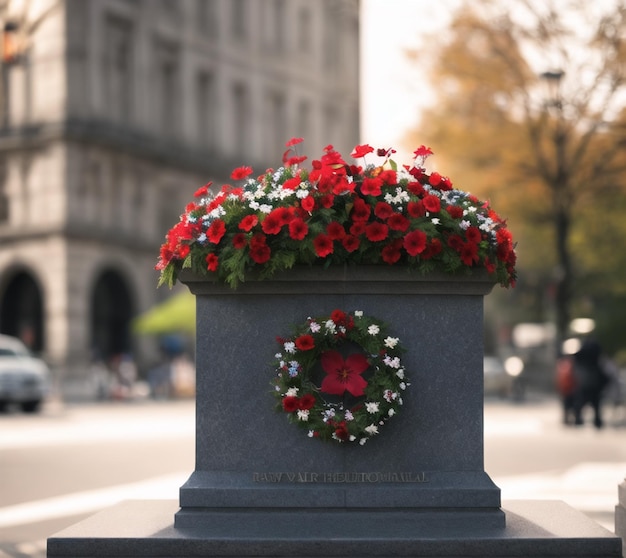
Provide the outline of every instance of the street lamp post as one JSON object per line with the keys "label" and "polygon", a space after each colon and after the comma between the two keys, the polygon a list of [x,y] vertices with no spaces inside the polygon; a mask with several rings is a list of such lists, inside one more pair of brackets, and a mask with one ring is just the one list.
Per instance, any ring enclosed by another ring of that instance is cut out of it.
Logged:
{"label": "street lamp post", "polygon": [[566,157],[566,149],[569,138],[565,124],[561,94],[561,83],[564,73],[561,69],[542,73],[540,77],[546,85],[548,97],[545,107],[548,113],[553,112],[554,116],[554,128],[551,138],[553,149],[553,160],[545,176],[552,195],[552,205],[554,213],[555,233],[555,244],[557,255],[557,270],[555,300],[557,354],[560,355],[562,344],[566,337],[570,318],[570,306],[572,295],[572,267],[568,241],[571,223],[570,169]]}

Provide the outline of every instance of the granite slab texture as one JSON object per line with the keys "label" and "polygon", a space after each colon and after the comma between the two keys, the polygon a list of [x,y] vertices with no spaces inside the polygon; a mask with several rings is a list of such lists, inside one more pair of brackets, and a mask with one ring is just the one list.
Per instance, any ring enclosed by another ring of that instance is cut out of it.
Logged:
{"label": "granite slab texture", "polygon": [[89,518],[49,538],[47,556],[51,558],[166,557],[299,557],[421,557],[585,557],[620,558],[622,540],[561,501],[510,501],[503,504],[507,518],[506,527],[473,529],[456,522],[422,523],[418,514],[397,510],[389,510],[381,515],[367,510],[357,512],[337,510],[331,513],[307,510],[216,510],[209,523],[200,529],[183,529],[174,527],[172,519],[178,506],[176,501],[162,500],[125,502]]}

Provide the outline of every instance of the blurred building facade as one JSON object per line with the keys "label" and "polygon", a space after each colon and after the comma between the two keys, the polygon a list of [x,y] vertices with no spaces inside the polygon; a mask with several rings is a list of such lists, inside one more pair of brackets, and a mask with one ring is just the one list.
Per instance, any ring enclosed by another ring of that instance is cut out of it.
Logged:
{"label": "blurred building facade", "polygon": [[305,137],[305,154],[317,156],[328,143],[347,153],[358,143],[359,0],[14,0],[0,6],[2,49],[0,93],[0,331],[22,338],[65,377],[84,375],[95,354],[104,359],[134,350],[130,326],[132,318],[171,294],[165,289],[157,290],[154,266],[163,237],[198,187],[212,179],[218,186],[228,181],[231,168],[250,163],[258,173],[277,165],[289,137]]}

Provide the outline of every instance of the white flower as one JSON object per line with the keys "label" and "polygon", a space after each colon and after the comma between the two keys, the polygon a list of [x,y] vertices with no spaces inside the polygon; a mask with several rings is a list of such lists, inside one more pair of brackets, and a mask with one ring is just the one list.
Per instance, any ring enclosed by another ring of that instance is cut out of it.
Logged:
{"label": "white flower", "polygon": [[390,367],[390,368],[394,368],[399,369],[400,367],[400,361],[399,357],[390,358],[389,355],[386,355],[383,360],[384,364]]}
{"label": "white flower", "polygon": [[395,410],[392,408],[388,410],[388,416],[390,417],[394,415],[395,414]]}
{"label": "white flower", "polygon": [[333,333],[336,331],[336,324],[331,320],[329,320],[325,322],[325,328],[329,331]]}
{"label": "white flower", "polygon": [[373,336],[378,334],[380,331],[379,325],[373,324],[368,327],[368,333]]}
{"label": "white flower", "polygon": [[310,331],[314,333],[316,333],[320,331],[321,329],[321,325],[316,322],[312,321],[310,324]]}
{"label": "white flower", "polygon": [[354,316],[360,318],[363,316],[363,311],[359,310],[357,310],[354,312]]}
{"label": "white flower", "polygon": [[346,421],[350,421],[354,420],[354,417],[350,410],[346,410],[345,413],[345,419]]}
{"label": "white flower", "polygon": [[315,432],[313,430],[309,430],[308,435],[308,437],[312,438],[313,436],[314,438]]}
{"label": "white flower", "polygon": [[433,218],[432,217],[431,222],[436,225],[440,224],[440,222],[441,222],[439,218]]}
{"label": "white flower", "polygon": [[296,397],[298,393],[299,389],[300,388],[292,387],[286,391],[285,396],[294,397]]}
{"label": "white flower", "polygon": [[396,372],[396,376],[401,379],[404,379],[405,375],[405,371],[404,369],[400,369]]}
{"label": "white flower", "polygon": [[[282,354],[280,353],[276,353],[275,356],[276,359],[280,359],[282,358]],[[282,367],[282,362],[281,365]]]}
{"label": "white flower", "polygon": [[269,214],[272,210],[273,209],[272,205],[268,204],[262,204],[259,206],[259,210],[263,213]]}
{"label": "white flower", "polygon": [[284,349],[287,353],[291,353],[292,354],[296,352],[295,343],[296,342],[290,341],[284,343]]}
{"label": "white flower", "polygon": [[365,431],[369,433],[367,434],[374,435],[378,433],[378,426],[374,424],[371,424],[365,428]]}
{"label": "white flower", "polygon": [[379,403],[377,402],[366,402],[365,406],[368,413],[373,414],[378,412],[379,410]]}
{"label": "white flower", "polygon": [[466,220],[464,220],[459,223],[460,228],[464,230],[467,230],[471,225],[470,221]]}
{"label": "white flower", "polygon": [[405,382],[401,382],[399,385],[399,386],[401,390],[405,390],[406,389],[406,385]]}
{"label": "white flower", "polygon": [[363,438],[359,440],[359,444],[362,445],[363,445],[367,442],[367,438]]}
{"label": "white flower", "polygon": [[309,410],[298,410],[297,415],[299,420],[304,421],[308,421],[309,415]]}
{"label": "white flower", "polygon": [[388,337],[384,339],[384,345],[389,348],[393,348],[398,344],[399,340],[398,338],[396,338]]}

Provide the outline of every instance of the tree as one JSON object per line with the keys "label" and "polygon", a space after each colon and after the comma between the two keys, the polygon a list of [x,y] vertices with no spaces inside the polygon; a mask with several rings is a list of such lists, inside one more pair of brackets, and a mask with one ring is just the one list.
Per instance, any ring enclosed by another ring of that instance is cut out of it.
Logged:
{"label": "tree", "polygon": [[[626,201],[626,113],[620,111],[626,97],[626,4],[623,0],[590,3],[584,0],[473,0],[458,10],[447,36],[437,38],[431,81],[438,91],[437,106],[424,116],[415,136],[426,140],[456,176],[463,176],[463,188],[489,197],[499,213],[509,216],[520,242],[520,263],[530,275],[546,275],[546,262],[552,262],[557,342],[565,338],[572,313],[575,279],[598,268],[608,269],[617,262],[597,261],[594,233],[589,224],[608,223],[624,232],[623,215],[613,210]],[[618,236],[602,243],[615,246]],[[624,257],[613,253],[612,257],[625,264]],[[548,234],[552,239],[549,252],[545,240]]]}

